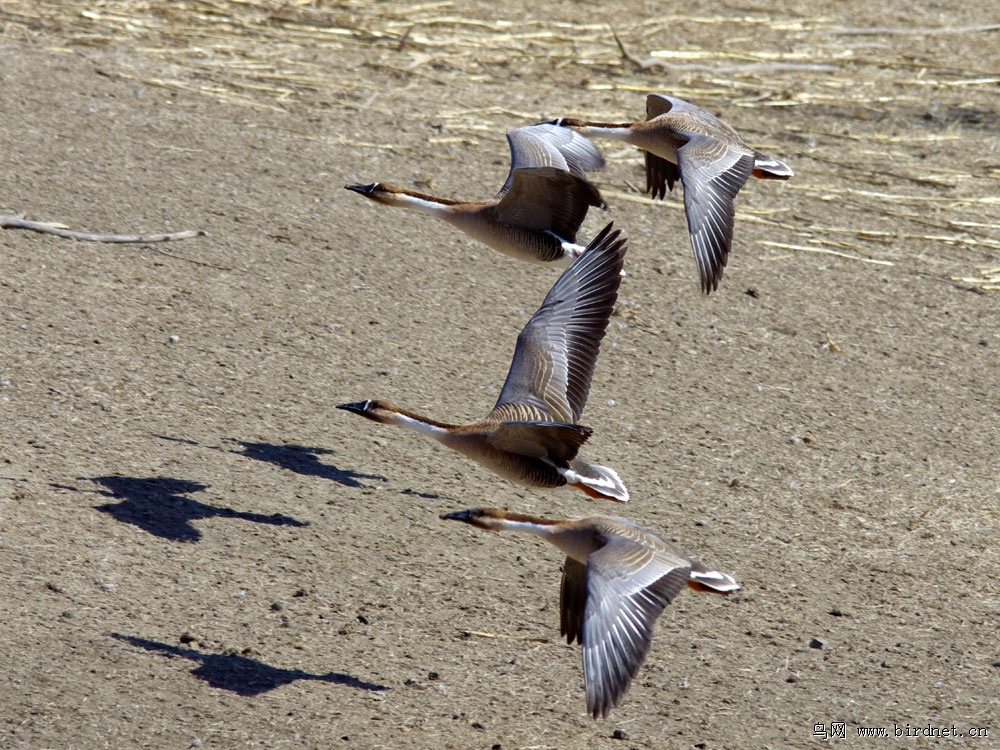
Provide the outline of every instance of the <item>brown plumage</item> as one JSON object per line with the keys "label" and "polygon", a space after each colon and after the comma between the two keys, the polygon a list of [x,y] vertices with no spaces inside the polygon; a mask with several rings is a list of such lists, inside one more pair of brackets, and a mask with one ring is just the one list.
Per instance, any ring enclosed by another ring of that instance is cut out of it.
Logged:
{"label": "brown plumage", "polygon": [[454,425],[432,420],[384,401],[370,400],[337,406],[377,422],[392,424],[426,434],[510,480],[529,487],[557,487],[570,483],[592,496],[627,502],[628,492],[617,473],[610,468],[587,463],[576,455],[593,430],[578,423],[588,396],[595,362],[619,291],[626,241],[610,223],[557,280],[542,304],[519,334],[511,366],[496,405],[486,417],[468,424]]}
{"label": "brown plumage", "polygon": [[689,233],[704,293],[717,289],[731,249],[735,214],[734,198],[751,175],[763,179],[789,179],[794,174],[788,165],[751,148],[733,128],[697,106],[676,98],[660,94],[649,94],[646,101],[647,118],[644,122],[604,123],[565,118],[553,122],[586,135],[616,139],[635,145],[645,152],[647,191],[655,198],[663,198],[679,177],[684,187],[684,203]]}
{"label": "brown plumage", "polygon": [[708,568],[675,545],[627,519],[611,516],[595,516],[576,520],[556,521],[488,508],[443,514],[442,519],[461,521],[485,530],[527,532],[544,538],[566,553],[560,595],[560,630],[570,644],[577,641],[582,645],[587,711],[595,718],[604,716],[619,703],[649,652],[655,620],[686,584],[697,590],[727,594],[740,588],[732,576]]}
{"label": "brown plumage", "polygon": [[597,189],[586,178],[586,172],[602,168],[605,162],[598,149],[583,136],[548,123],[514,129],[507,134],[511,155],[511,167],[504,185],[493,199],[481,201],[456,201],[410,190],[385,183],[346,186],[346,188],[384,205],[396,206],[438,217],[485,244],[519,259],[545,262],[570,261],[584,249],[576,243],[576,236],[590,207],[607,207]]}

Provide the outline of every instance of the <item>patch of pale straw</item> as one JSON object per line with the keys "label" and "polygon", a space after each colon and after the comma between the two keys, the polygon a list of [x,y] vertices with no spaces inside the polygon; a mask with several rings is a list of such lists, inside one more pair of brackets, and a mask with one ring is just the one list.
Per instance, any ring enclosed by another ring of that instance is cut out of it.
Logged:
{"label": "patch of pale straw", "polygon": [[[979,70],[978,46],[997,43],[1000,25],[881,28],[849,28],[830,18],[787,19],[761,12],[707,16],[678,14],[626,20],[613,29],[602,23],[529,19],[487,20],[464,17],[452,2],[371,3],[366,0],[194,0],[167,4],[156,0],[7,0],[0,10],[0,24],[6,34],[58,36],[63,47],[122,46],[164,63],[154,75],[123,60],[117,70],[103,72],[161,87],[200,94],[242,106],[283,110],[295,103],[394,116],[395,96],[405,94],[413,106],[426,106],[452,133],[440,137],[472,144],[478,134],[508,126],[511,117],[526,123],[537,119],[536,113],[441,98],[455,80],[503,85],[509,75],[577,81],[590,90],[644,93],[668,87],[672,94],[712,108],[721,103],[748,108],[808,106],[843,116],[845,122],[927,111],[928,100],[955,91],[991,102],[1000,81],[995,70]],[[830,252],[880,264],[860,249],[846,254],[832,235],[850,232],[866,243],[918,239],[938,246],[964,246],[992,252],[1000,245],[1000,225],[982,221],[985,176],[950,172],[939,161],[930,175],[925,150],[962,145],[962,135],[913,127],[833,131],[782,126],[774,137],[781,156],[780,135],[794,133],[809,146],[801,148],[796,178],[785,186],[807,201],[839,201],[883,221],[878,228],[819,228],[775,221],[752,211],[741,212],[740,221],[770,222],[797,241],[784,243],[787,249]],[[391,96],[373,89],[374,71],[398,85]],[[949,211],[948,221],[924,215],[926,207]],[[686,37],[717,40],[711,47],[684,43]],[[383,144],[343,140],[361,147],[396,147]],[[984,273],[981,288],[994,288],[994,277]],[[614,194],[626,200],[646,200],[622,191]],[[883,230],[887,216],[898,231]],[[638,112],[588,115],[642,116]],[[929,222],[942,231],[921,232]]]}
{"label": "patch of pale straw", "polygon": [[[348,53],[391,71],[443,80],[453,71],[489,74],[516,66],[615,71],[590,87],[649,90],[648,70],[669,78],[674,95],[700,100],[724,97],[744,106],[775,105],[793,106],[826,99],[859,104],[884,102],[871,85],[870,68],[881,75],[897,67],[917,71],[904,87],[995,86],[999,79],[985,71],[962,69],[914,49],[914,39],[936,35],[994,37],[1000,26],[881,29],[839,27],[830,19],[788,20],[764,14],[701,16],[678,14],[628,22],[613,30],[603,23],[528,19],[488,20],[463,17],[450,2],[403,4],[345,0],[327,3],[315,0],[190,0],[182,4],[153,0],[8,0],[0,12],[0,20],[7,29],[49,30],[74,45],[125,44],[177,66],[179,70],[209,76],[211,82],[200,86],[180,79],[188,76],[150,78],[155,85],[172,86],[253,106],[267,106],[293,99],[327,99],[333,94],[356,93],[369,87],[370,72],[364,66],[337,63]],[[647,49],[648,40],[662,41],[680,37],[676,29],[708,27],[720,42],[712,47],[683,46],[677,49]],[[902,35],[910,54],[900,56],[890,45],[871,46],[866,37],[889,38]],[[916,102],[926,97],[926,91],[894,91],[891,95]],[[742,34],[739,45],[724,41]]]}

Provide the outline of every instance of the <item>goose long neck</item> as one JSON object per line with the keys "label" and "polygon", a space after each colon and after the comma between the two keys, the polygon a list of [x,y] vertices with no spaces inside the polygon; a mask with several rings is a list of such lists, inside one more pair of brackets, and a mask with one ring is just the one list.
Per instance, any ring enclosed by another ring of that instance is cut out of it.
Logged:
{"label": "goose long neck", "polygon": [[445,440],[451,433],[455,426],[428,418],[409,411],[398,409],[392,413],[389,419],[390,423],[399,427],[428,435],[438,440]]}
{"label": "goose long neck", "polygon": [[393,195],[393,204],[397,206],[422,213],[448,219],[455,211],[459,202],[413,191],[401,191]]}
{"label": "goose long neck", "polygon": [[557,533],[559,522],[543,519],[525,514],[509,513],[504,517],[495,520],[496,529],[530,534],[547,538],[551,540]]}
{"label": "goose long neck", "polygon": [[500,529],[530,534],[544,538],[558,548],[569,557],[585,565],[589,555],[604,545],[605,541],[595,529],[579,522],[553,521],[515,514],[511,514],[508,518],[501,520]]}
{"label": "goose long neck", "polygon": [[631,141],[633,128],[631,123],[618,123],[586,121],[569,118],[564,118],[557,121],[559,125],[570,128],[584,135],[626,141]]}

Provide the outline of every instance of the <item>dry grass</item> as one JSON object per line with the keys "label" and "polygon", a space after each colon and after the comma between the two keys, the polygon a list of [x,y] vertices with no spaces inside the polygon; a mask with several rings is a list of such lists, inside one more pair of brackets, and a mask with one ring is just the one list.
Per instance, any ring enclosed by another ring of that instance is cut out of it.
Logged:
{"label": "dry grass", "polygon": [[[887,29],[845,28],[829,18],[791,20],[762,13],[705,17],[676,14],[623,23],[614,30],[606,23],[523,19],[483,20],[459,16],[451,2],[417,3],[409,6],[363,0],[270,2],[259,0],[197,0],[165,4],[154,0],[11,0],[0,12],[6,33],[46,31],[64,38],[68,46],[121,45],[165,61],[168,70],[198,74],[148,79],[150,83],[196,91],[257,107],[291,100],[336,103],[332,95],[357,94],[370,88],[370,66],[443,83],[456,72],[466,78],[572,69],[580,76],[603,74],[588,87],[646,91],[649,87],[643,67],[624,57],[615,32],[633,60],[642,60],[646,70],[669,74],[673,94],[702,101],[721,96],[739,106],[791,107],[828,101],[838,107],[880,107],[888,96],[879,83],[891,79],[893,105],[925,103],[930,89],[953,87],[995,89],[1000,79],[995,69],[959,66],[947,47],[932,42],[938,36],[996,40],[1000,25]],[[657,49],[655,45],[685,37],[684,28],[695,28],[719,41],[711,48],[694,45]]]}
{"label": "dry grass", "polygon": [[[159,61],[155,76],[123,55],[118,69],[104,73],[254,108],[320,107],[393,116],[402,101],[413,111],[430,111],[448,130],[441,140],[475,143],[476,135],[539,119],[539,113],[509,106],[494,97],[512,77],[534,79],[562,88],[621,94],[632,110],[583,114],[639,117],[643,92],[663,89],[711,108],[780,109],[784,114],[757,115],[753,121],[782,122],[776,134],[750,129],[747,136],[758,146],[788,157],[788,137],[797,139],[796,178],[787,187],[800,203],[799,216],[807,216],[809,203],[835,204],[859,218],[848,227],[810,225],[809,221],[778,221],[747,207],[742,212],[778,228],[773,247],[817,248],[852,257],[898,262],[915,247],[912,258],[923,259],[914,270],[983,289],[996,289],[995,276],[971,274],[970,267],[997,265],[1000,240],[996,195],[1000,194],[995,103],[1000,81],[1000,59],[982,55],[982,48],[998,48],[1000,25],[920,25],[895,28],[849,28],[836,18],[800,18],[758,11],[704,16],[677,14],[648,18],[572,21],[465,17],[451,1],[402,5],[361,0],[319,1],[211,0],[165,3],[149,0],[8,0],[0,13],[5,35],[59,37],[67,48],[112,47]],[[481,101],[456,101],[441,94],[458,79],[483,84]],[[971,169],[954,169],[944,153],[975,148]],[[372,90],[373,71],[397,84],[391,92]],[[576,115],[575,94],[550,105]],[[344,136],[344,144],[376,148],[395,147]],[[950,252],[956,248],[974,251],[957,258]]]}

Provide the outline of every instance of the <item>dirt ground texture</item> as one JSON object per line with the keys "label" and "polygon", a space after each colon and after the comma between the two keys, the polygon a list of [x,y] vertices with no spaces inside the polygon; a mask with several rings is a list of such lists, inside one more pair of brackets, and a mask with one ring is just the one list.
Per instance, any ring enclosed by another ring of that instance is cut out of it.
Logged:
{"label": "dirt ground texture", "polygon": [[[17,230],[0,231],[0,696],[0,748],[787,748],[825,745],[815,725],[844,732],[851,746],[1000,748],[1000,281],[1000,30],[992,3],[731,2],[505,3],[28,2],[0,4],[0,211],[92,232],[207,231],[202,238],[158,245],[87,243]],[[493,405],[519,331],[557,277],[558,268],[518,263],[433,220],[374,205],[342,186],[382,180],[451,197],[489,198],[507,174],[506,129],[560,116],[639,119],[649,90],[686,97],[726,119],[753,145],[796,169],[790,183],[751,182],[739,195],[734,250],[718,293],[701,296],[678,192],[661,204],[644,198],[641,154],[604,141],[608,169],[594,176],[610,207],[587,216],[585,238],[612,219],[631,239],[619,304],[603,346],[583,422],[595,428],[585,456],[619,470],[633,498],[622,507],[569,490],[529,492],[426,440],[334,410],[334,405],[379,396],[447,421],[472,420]],[[483,533],[437,518],[441,512],[487,505],[557,518],[617,512],[657,531],[740,581],[744,590],[727,598],[684,592],[659,619],[651,653],[621,706],[601,722],[585,714],[580,652],[558,638],[559,551],[538,539]],[[963,737],[893,737],[904,726],[962,731]],[[609,23],[631,56],[657,60],[644,70],[621,56]],[[882,728],[888,740],[860,739],[857,730]]]}

